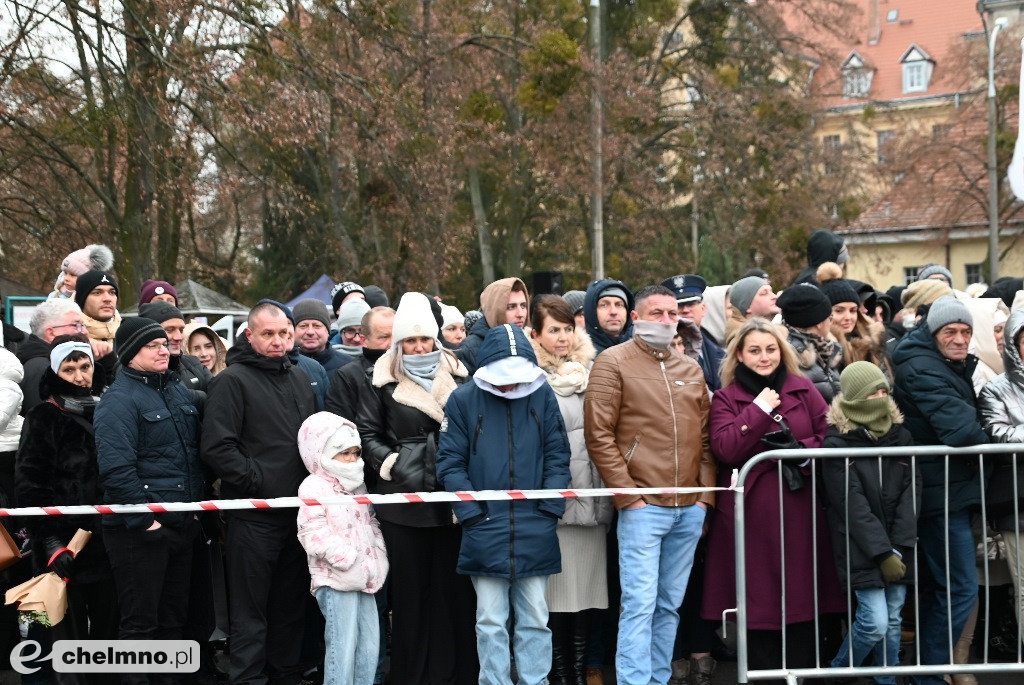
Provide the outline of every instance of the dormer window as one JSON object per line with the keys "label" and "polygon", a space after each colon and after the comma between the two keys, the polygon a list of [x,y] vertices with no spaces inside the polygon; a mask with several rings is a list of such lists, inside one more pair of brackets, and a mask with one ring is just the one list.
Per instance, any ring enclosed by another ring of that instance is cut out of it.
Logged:
{"label": "dormer window", "polygon": [[926,92],[929,88],[934,62],[927,53],[916,45],[912,45],[906,52],[900,61],[903,71],[903,94]]}
{"label": "dormer window", "polygon": [[842,65],[843,87],[843,97],[850,99],[866,98],[870,91],[874,71],[867,66],[859,54],[854,50]]}

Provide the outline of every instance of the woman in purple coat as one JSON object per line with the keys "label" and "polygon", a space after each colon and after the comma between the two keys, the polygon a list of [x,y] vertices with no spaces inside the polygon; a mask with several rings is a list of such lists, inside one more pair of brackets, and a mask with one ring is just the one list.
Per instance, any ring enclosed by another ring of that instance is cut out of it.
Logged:
{"label": "woman in purple coat", "polygon": [[[782,667],[782,596],[783,556],[785,560],[786,630],[786,667],[815,667],[814,619],[820,614],[843,612],[846,605],[837,579],[827,525],[820,501],[814,508],[810,471],[793,461],[785,462],[781,490],[785,517],[780,525],[779,497],[781,476],[776,460],[766,460],[755,467],[745,481],[747,588],[748,668],[756,670]],[[766,435],[780,430],[777,418],[781,416],[792,432],[791,447],[818,448],[827,432],[826,415],[828,407],[813,384],[800,374],[796,356],[783,335],[765,319],[753,318],[744,325],[730,343],[721,370],[722,388],[713,395],[710,417],[710,444],[719,464],[719,486],[729,486],[732,469],[738,469],[757,454],[785,444],[784,435]],[[709,533],[702,614],[706,619],[721,620],[723,610],[737,607],[736,584],[734,493],[721,491]],[[819,607],[815,608],[814,553],[817,548],[817,587]],[[812,516],[817,518],[817,537],[813,539]]]}

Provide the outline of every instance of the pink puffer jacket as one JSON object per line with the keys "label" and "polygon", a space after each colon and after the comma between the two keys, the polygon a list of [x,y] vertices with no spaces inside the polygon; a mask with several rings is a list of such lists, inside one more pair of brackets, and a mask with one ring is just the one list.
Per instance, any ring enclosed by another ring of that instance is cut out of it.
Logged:
{"label": "pink puffer jacket", "polygon": [[[388,564],[384,542],[375,517],[369,505],[333,505],[329,506],[301,506],[298,511],[298,538],[307,554],[312,593],[324,586],[343,591],[378,592],[387,576]],[[319,412],[305,421],[299,433],[298,442],[300,454],[311,474],[300,485],[298,493],[299,498],[320,498],[346,494],[361,494],[367,491],[362,485],[352,493],[348,492],[334,475],[325,470],[321,464],[322,452],[329,439],[344,425],[353,425],[345,419],[327,412]]]}

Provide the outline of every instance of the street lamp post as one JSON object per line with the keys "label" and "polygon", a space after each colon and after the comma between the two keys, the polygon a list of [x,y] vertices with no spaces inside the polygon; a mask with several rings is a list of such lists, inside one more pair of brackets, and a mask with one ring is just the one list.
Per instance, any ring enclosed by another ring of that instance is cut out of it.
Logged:
{"label": "street lamp post", "polygon": [[987,98],[988,120],[988,184],[989,252],[989,285],[993,284],[999,277],[999,190],[996,148],[996,93],[994,71],[994,57],[996,41],[999,31],[1006,26],[1007,20],[1004,16],[994,20],[988,43],[988,87]]}

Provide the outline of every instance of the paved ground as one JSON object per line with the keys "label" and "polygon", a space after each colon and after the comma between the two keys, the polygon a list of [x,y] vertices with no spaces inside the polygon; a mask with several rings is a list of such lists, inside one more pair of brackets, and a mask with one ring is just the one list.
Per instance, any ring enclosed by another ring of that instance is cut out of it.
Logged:
{"label": "paved ground", "polygon": [[[978,685],[1024,685],[1024,670],[1017,673],[977,675]],[[720,661],[713,679],[713,685],[734,685],[737,681],[736,675],[737,671],[735,662]],[[14,671],[0,671],[0,685],[21,685],[20,677]],[[614,671],[607,667],[605,674],[605,685],[615,685]],[[865,678],[858,681],[846,681],[853,685],[870,685]],[[807,681],[807,685],[814,685],[815,681]],[[396,685],[413,685],[411,684],[392,684]]]}

